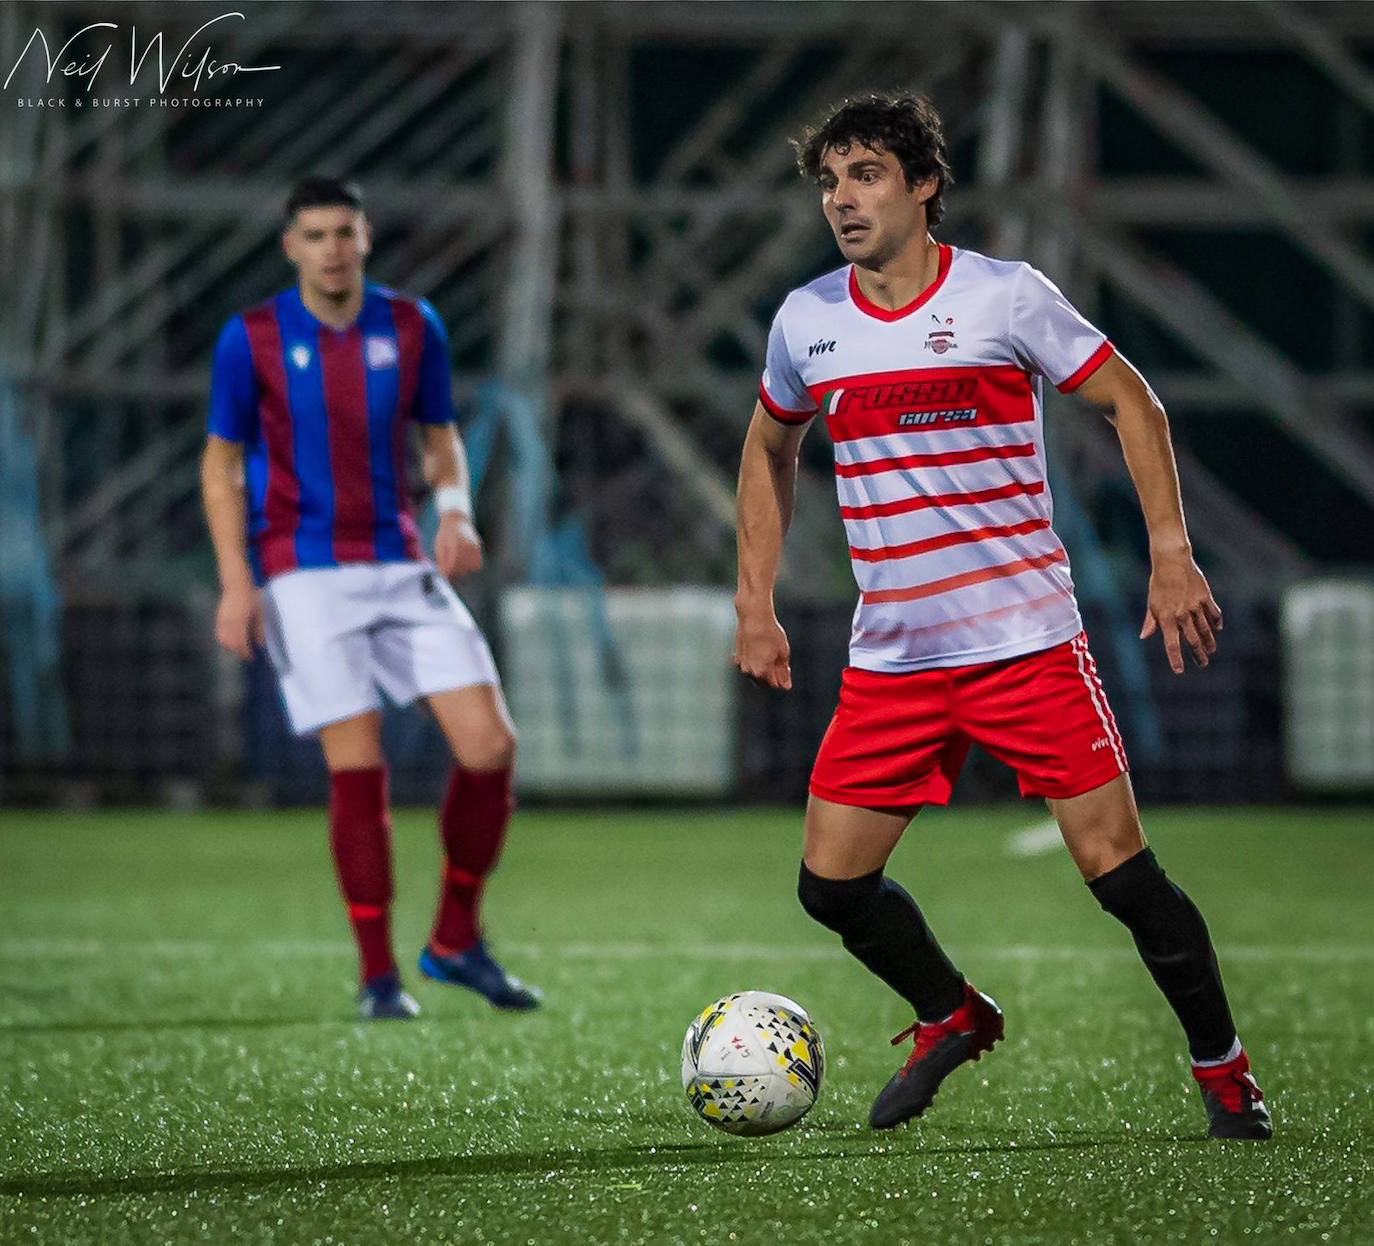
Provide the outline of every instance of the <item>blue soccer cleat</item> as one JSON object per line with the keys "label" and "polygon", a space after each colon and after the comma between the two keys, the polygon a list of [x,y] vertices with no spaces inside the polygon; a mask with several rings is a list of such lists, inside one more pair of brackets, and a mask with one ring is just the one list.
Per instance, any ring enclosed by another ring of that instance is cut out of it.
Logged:
{"label": "blue soccer cleat", "polygon": [[369,979],[361,989],[358,1001],[358,1013],[361,1020],[399,1019],[411,1019],[419,1015],[420,1009],[418,1003],[402,989],[399,974],[394,971]]}
{"label": "blue soccer cleat", "polygon": [[513,1011],[528,1011],[539,1007],[542,996],[538,989],[529,987],[510,975],[492,958],[483,941],[479,939],[470,949],[460,954],[440,956],[427,945],[420,954],[418,966],[423,976],[439,982],[467,987],[483,996],[497,1009]]}

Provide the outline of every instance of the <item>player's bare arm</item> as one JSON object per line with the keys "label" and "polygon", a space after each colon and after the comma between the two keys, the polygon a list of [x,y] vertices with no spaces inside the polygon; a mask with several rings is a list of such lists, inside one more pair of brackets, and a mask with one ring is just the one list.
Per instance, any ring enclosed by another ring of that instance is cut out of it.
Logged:
{"label": "player's bare arm", "polygon": [[246,661],[252,659],[254,646],[263,644],[263,619],[260,601],[246,553],[246,509],[243,479],[243,445],[212,435],[208,436],[201,462],[202,498],[215,553],[221,590],[215,623],[217,643]]}
{"label": "player's bare arm", "polygon": [[453,424],[425,426],[424,433],[424,472],[426,480],[434,490],[440,522],[435,541],[434,555],[436,567],[445,578],[454,579],[480,570],[483,564],[483,545],[472,521],[469,472],[465,452]]}
{"label": "player's bare arm", "polygon": [[1178,675],[1184,671],[1183,644],[1187,644],[1199,666],[1205,667],[1216,648],[1215,632],[1222,627],[1222,613],[1202,572],[1194,560],[1184,518],[1176,466],[1166,413],[1152,390],[1136,370],[1119,355],[1112,356],[1075,392],[1095,405],[1109,409],[1143,512],[1149,537],[1151,568],[1147,606],[1141,638],[1161,633],[1171,669]]}
{"label": "player's bare arm", "polygon": [[757,402],[744,445],[737,489],[738,584],[735,599],[737,618],[733,663],[762,686],[787,690],[791,685],[789,641],[776,616],[772,593],[780,565],[783,542],[793,511],[799,448],[807,425],[785,425],[771,417]]}

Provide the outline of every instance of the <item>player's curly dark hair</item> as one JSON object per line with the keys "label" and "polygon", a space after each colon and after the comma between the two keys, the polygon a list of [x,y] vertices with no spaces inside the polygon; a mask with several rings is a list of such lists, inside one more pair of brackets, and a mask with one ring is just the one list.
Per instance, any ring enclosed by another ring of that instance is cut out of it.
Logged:
{"label": "player's curly dark hair", "polygon": [[943,215],[943,192],[953,181],[941,119],[928,98],[910,93],[870,93],[845,99],[819,124],[805,128],[800,138],[792,140],[801,176],[818,181],[824,152],[832,147],[843,154],[856,142],[872,149],[892,152],[901,163],[908,189],[934,175],[938,179],[935,192],[926,203],[928,225],[937,226]]}

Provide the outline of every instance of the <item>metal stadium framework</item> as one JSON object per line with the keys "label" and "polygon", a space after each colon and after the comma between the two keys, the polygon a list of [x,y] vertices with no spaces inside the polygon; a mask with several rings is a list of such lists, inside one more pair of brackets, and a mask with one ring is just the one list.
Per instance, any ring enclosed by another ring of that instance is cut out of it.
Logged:
{"label": "metal stadium framework", "polygon": [[[210,346],[225,315],[283,281],[276,241],[283,185],[310,167],[358,174],[379,227],[374,274],[432,299],[451,329],[456,363],[534,399],[556,444],[562,395],[591,391],[648,440],[712,522],[729,526],[730,474],[776,297],[832,261],[812,196],[798,193],[787,135],[825,104],[866,85],[913,84],[932,95],[950,119],[960,181],[943,234],[993,252],[1023,255],[1051,273],[1091,312],[1102,294],[1122,298],[1169,338],[1185,343],[1200,365],[1150,371],[1172,414],[1183,422],[1235,407],[1272,421],[1364,504],[1374,509],[1374,372],[1362,357],[1360,318],[1374,308],[1374,264],[1361,240],[1374,223],[1374,180],[1355,140],[1342,170],[1296,177],[1157,67],[1151,55],[1172,48],[1283,51],[1323,77],[1357,136],[1374,105],[1374,76],[1361,52],[1374,42],[1374,5],[1185,2],[1164,4],[414,3],[254,5],[225,42],[238,62],[283,67],[252,82],[261,107],[18,108],[27,75],[57,95],[28,56],[0,100],[0,281],[10,297],[0,356],[39,449],[45,528],[68,583],[113,590],[166,588],[178,581],[178,516],[193,515]],[[1304,370],[1203,283],[1152,248],[1148,231],[1172,225],[1198,230],[1271,230],[1328,279],[1336,292],[1336,365]],[[1186,489],[1223,581],[1273,584],[1299,574],[1309,559],[1292,539],[1185,453]],[[0,7],[0,59],[8,74],[37,27],[66,38],[90,23],[189,34],[188,5],[75,2],[59,6],[21,2]],[[1102,170],[1097,126],[1106,99],[1170,143],[1192,172],[1121,176]],[[1078,490],[1123,472],[1111,433],[1099,421],[1057,420],[1056,454]],[[690,100],[654,71],[677,56],[696,80]],[[221,78],[199,88],[201,99],[245,94],[244,79]],[[829,522],[827,507],[801,506],[798,524]]]}

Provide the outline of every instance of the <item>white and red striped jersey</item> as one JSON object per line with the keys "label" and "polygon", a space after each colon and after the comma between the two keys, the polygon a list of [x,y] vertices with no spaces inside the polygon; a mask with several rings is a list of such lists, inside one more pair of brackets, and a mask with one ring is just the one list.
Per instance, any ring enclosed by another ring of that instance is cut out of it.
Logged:
{"label": "white and red striped jersey", "polygon": [[851,637],[850,664],[861,669],[896,672],[996,661],[1045,649],[1076,637],[1081,628],[1066,552],[1051,527],[1052,503],[1046,475],[1041,396],[1042,377],[1069,393],[1109,357],[1113,346],[1033,267],[941,245],[937,279],[915,302],[892,312],[863,296],[850,265],[821,277],[787,296],[772,324],[759,399],[780,422],[802,423],[822,413],[834,444],[837,490],[860,594]]}

